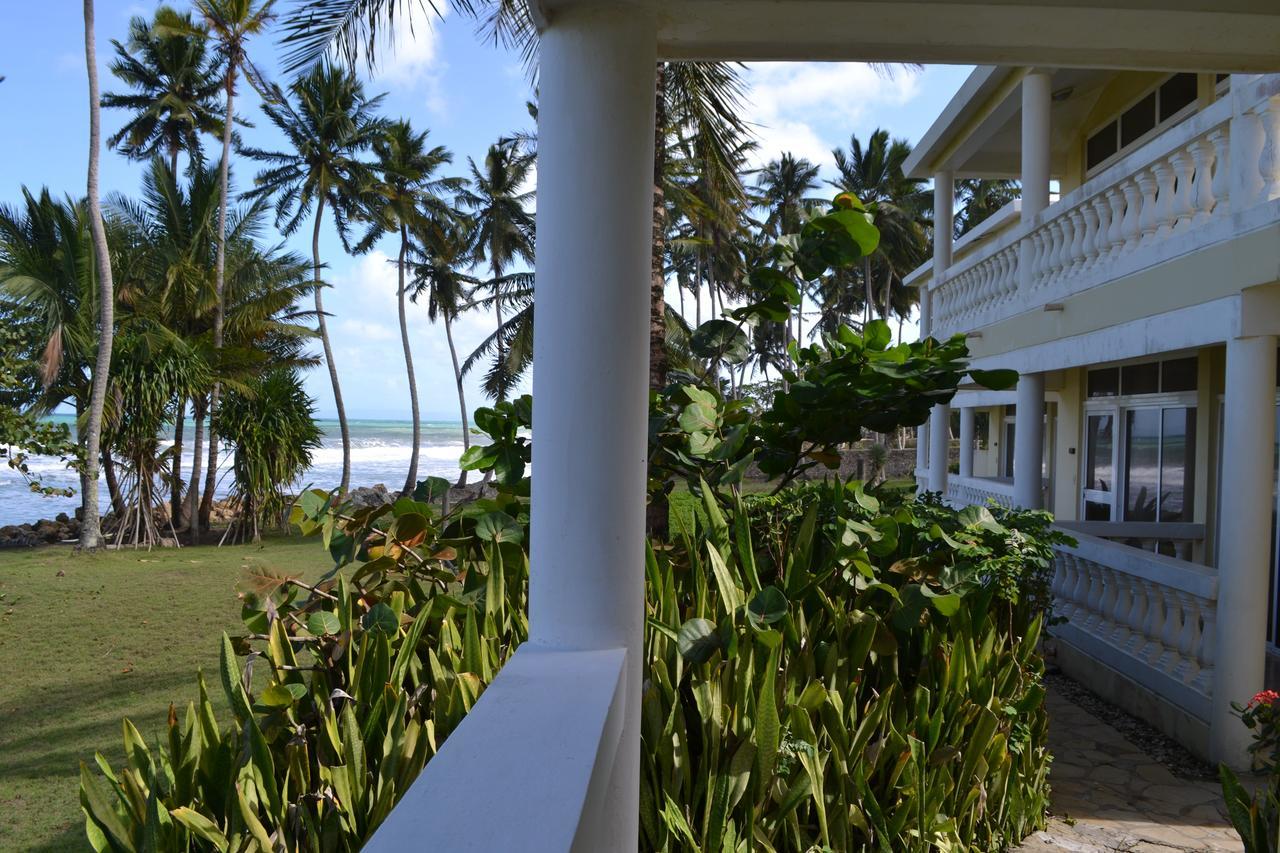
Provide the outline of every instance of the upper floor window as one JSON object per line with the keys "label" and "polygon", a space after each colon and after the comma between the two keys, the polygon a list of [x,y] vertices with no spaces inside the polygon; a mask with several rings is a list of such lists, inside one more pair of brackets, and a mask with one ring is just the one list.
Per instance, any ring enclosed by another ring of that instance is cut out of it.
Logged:
{"label": "upper floor window", "polygon": [[1091,398],[1125,396],[1162,393],[1166,394],[1195,391],[1198,384],[1198,360],[1196,356],[1089,370],[1087,380],[1087,396]]}
{"label": "upper floor window", "polygon": [[1182,117],[1196,101],[1198,90],[1197,75],[1192,73],[1174,74],[1137,100],[1116,118],[1090,135],[1086,142],[1086,171],[1091,172],[1108,163],[1121,153],[1146,139],[1153,131]]}

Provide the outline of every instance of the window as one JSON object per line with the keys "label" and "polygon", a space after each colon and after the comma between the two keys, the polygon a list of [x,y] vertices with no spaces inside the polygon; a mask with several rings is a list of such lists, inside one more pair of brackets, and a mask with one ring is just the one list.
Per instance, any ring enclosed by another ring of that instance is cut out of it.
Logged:
{"label": "window", "polygon": [[1002,456],[1002,468],[1001,473],[1003,477],[1010,478],[1014,477],[1014,453],[1016,426],[1015,421],[1007,418],[1004,427],[1004,446]]}
{"label": "window", "polygon": [[1198,94],[1198,83],[1196,74],[1176,74],[1158,88],[1159,104],[1159,121],[1163,123],[1171,119],[1184,109],[1190,106],[1196,101]]}
{"label": "window", "polygon": [[1196,102],[1198,93],[1197,74],[1174,74],[1129,107],[1117,118],[1097,130],[1086,139],[1086,171],[1092,171],[1109,161],[1127,148],[1140,142],[1158,127],[1177,120]]}
{"label": "window", "polygon": [[1120,118],[1120,145],[1122,149],[1128,147],[1154,129],[1157,124],[1157,98],[1159,89],[1144,97],[1122,114]]}
{"label": "window", "polygon": [[1126,412],[1124,521],[1182,522],[1193,520],[1196,407],[1171,407],[1130,410]]}
{"label": "window", "polygon": [[1159,393],[1169,394],[1195,391],[1198,386],[1198,356],[1189,357],[1090,370],[1087,377],[1087,397],[1092,398],[1144,395]]}
{"label": "window", "polygon": [[1114,416],[1110,414],[1097,414],[1087,417],[1084,489],[1084,518],[1090,521],[1111,521],[1114,484],[1114,446],[1113,433]]}
{"label": "window", "polygon": [[1120,368],[1104,368],[1088,371],[1087,393],[1089,398],[1102,397],[1111,397],[1118,396],[1120,385]]}
{"label": "window", "polygon": [[1128,365],[1121,368],[1121,393],[1126,396],[1157,393],[1160,389],[1160,362],[1150,362],[1145,364]]}

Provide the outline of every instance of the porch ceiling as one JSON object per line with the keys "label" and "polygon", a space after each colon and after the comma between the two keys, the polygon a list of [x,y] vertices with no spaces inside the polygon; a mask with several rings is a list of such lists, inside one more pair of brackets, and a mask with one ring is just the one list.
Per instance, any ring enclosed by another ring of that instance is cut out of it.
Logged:
{"label": "porch ceiling", "polygon": [[863,0],[535,0],[544,23],[553,23],[557,10],[568,5],[646,3],[658,10],[660,55],[673,59],[893,61],[994,65],[1044,65],[1063,67],[1234,72],[1280,71],[1280,4],[1272,0],[1087,0],[1070,4],[1019,0],[990,0],[984,3],[950,0],[870,2]]}

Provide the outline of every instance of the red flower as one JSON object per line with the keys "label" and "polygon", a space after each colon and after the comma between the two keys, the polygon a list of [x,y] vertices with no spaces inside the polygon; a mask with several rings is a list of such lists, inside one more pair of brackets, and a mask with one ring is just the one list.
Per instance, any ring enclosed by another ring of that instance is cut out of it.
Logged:
{"label": "red flower", "polygon": [[1280,694],[1273,690],[1265,690],[1259,692],[1252,697],[1247,707],[1252,709],[1255,705],[1264,704],[1271,705],[1280,700]]}

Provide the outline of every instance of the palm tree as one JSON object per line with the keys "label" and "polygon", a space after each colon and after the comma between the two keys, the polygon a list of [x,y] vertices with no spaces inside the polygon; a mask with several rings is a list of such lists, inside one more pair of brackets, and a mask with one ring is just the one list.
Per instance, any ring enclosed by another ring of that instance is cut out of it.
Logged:
{"label": "palm tree", "polygon": [[[463,376],[452,332],[452,324],[464,309],[469,295],[481,282],[478,278],[465,272],[474,254],[474,223],[458,216],[451,221],[418,223],[415,233],[415,259],[410,297],[416,303],[420,297],[426,295],[428,316],[432,323],[442,320],[452,364],[459,403],[464,451],[469,449],[469,417],[466,403]],[[463,470],[457,484],[461,488],[467,484],[467,471]]]}
{"label": "palm tree", "polygon": [[[525,187],[534,163],[533,158],[516,145],[498,145],[490,146],[482,168],[469,158],[472,177],[471,186],[459,192],[458,203],[473,214],[476,222],[475,259],[488,264],[490,276],[481,286],[490,293],[497,320],[495,363],[501,367],[506,360],[503,311],[506,293],[512,282],[505,273],[517,260],[532,264],[534,251],[534,215],[528,208],[535,194]],[[504,401],[510,388],[510,371],[500,370],[495,373],[497,381],[490,390],[498,401]]]}
{"label": "palm tree", "polygon": [[[180,13],[167,6],[157,10],[154,26],[141,16],[131,19],[127,44],[112,41],[117,55],[110,67],[113,74],[133,90],[130,94],[105,94],[103,105],[128,110],[133,114],[124,127],[107,141],[132,160],[147,160],[160,155],[167,156],[170,171],[176,174],[179,155],[184,150],[193,164],[202,159],[200,133],[222,133],[223,125],[218,95],[223,86],[216,56],[209,56],[207,30],[194,22],[189,13]],[[184,444],[186,400],[180,400],[174,418],[174,436],[170,504],[171,517],[178,519],[182,504],[182,451]]]}
{"label": "palm tree", "polygon": [[1021,187],[1018,181],[1006,179],[985,179],[969,178],[956,181],[956,192],[959,209],[955,216],[954,227],[954,237],[959,238],[996,212],[1014,200],[1021,197]]}
{"label": "palm tree", "polygon": [[[272,7],[275,0],[195,0],[194,6],[208,32],[218,43],[223,66],[224,97],[222,151],[219,169],[220,191],[215,268],[215,305],[213,331],[214,352],[220,351],[223,345],[225,312],[225,279],[227,207],[229,192],[229,175],[234,119],[234,102],[238,77],[241,73],[260,91],[266,91],[262,76],[248,59],[246,49],[249,39],[265,30],[273,19]],[[210,394],[209,413],[209,454],[206,478],[206,501],[212,501],[218,461],[216,418],[220,387],[216,381]],[[158,14],[156,29],[160,34],[193,35],[190,21],[175,14]]]}
{"label": "palm tree", "polygon": [[[741,115],[744,87],[737,64],[718,62],[660,63],[656,77],[655,153],[653,211],[654,230],[650,286],[650,389],[660,389],[667,383],[665,275],[666,195],[674,188],[670,154],[672,142],[683,143],[707,185],[717,190],[712,194],[728,203],[740,204],[746,200],[740,177],[740,159],[750,132]],[[659,506],[654,513],[663,515]]]}
{"label": "palm tree", "polygon": [[363,187],[371,181],[369,166],[358,158],[385,129],[385,122],[373,115],[384,96],[368,97],[355,74],[325,62],[291,84],[287,98],[282,91],[264,104],[264,112],[290,143],[293,150],[279,153],[244,147],[241,153],[268,164],[247,196],[269,196],[275,199],[278,226],[287,234],[293,233],[314,206],[315,214],[312,230],[312,269],[316,318],[333,392],[343,449],[343,459],[339,495],[345,495],[350,484],[351,444],[349,428],[323,304],[319,240],[326,206],[332,209],[338,233],[347,246],[348,215]]}
{"label": "palm tree", "polygon": [[185,150],[193,160],[200,158],[200,133],[220,133],[223,125],[217,97],[224,84],[218,72],[216,57],[208,56],[206,31],[192,20],[189,13],[179,13],[168,7],[161,7],[155,16],[159,22],[181,22],[173,31],[155,27],[142,17],[131,18],[126,45],[113,40],[116,56],[109,67],[112,73],[133,91],[128,94],[105,93],[102,106],[127,110],[132,114],[124,126],[107,141],[133,160],[147,160],[158,154],[167,155],[171,171],[176,172],[179,154]]}
{"label": "palm tree", "polygon": [[89,93],[89,107],[90,147],[87,172],[87,205],[99,288],[98,303],[98,343],[88,417],[85,426],[85,465],[80,544],[81,549],[93,550],[103,546],[98,503],[98,474],[103,415],[109,378],[114,327],[114,291],[111,262],[99,196],[99,164],[101,144],[101,115],[97,69],[94,0],[83,0],[85,53]]}
{"label": "palm tree", "polygon": [[410,464],[402,494],[410,494],[416,487],[421,426],[418,395],[406,311],[406,272],[411,243],[410,233],[428,222],[443,222],[453,217],[453,212],[440,195],[457,193],[462,187],[462,179],[437,177],[436,172],[453,157],[443,146],[427,147],[428,131],[415,132],[406,120],[392,123],[373,143],[378,178],[369,190],[370,200],[366,214],[371,220],[370,232],[356,249],[361,252],[370,249],[383,234],[397,234],[399,238],[397,261],[397,293],[398,315],[411,402],[413,441]]}
{"label": "palm tree", "polygon": [[[925,181],[905,177],[902,166],[912,149],[905,139],[891,139],[888,130],[875,129],[864,147],[856,135],[851,135],[848,152],[839,147],[833,151],[838,177],[829,183],[840,190],[852,193],[869,206],[881,235],[881,244],[874,254],[863,259],[864,322],[870,320],[873,307],[878,305],[882,316],[888,317],[892,301],[891,294],[895,281],[901,286],[901,277],[923,261],[927,251],[927,241],[923,225],[931,203],[931,195],[924,189]],[[874,268],[878,269],[884,284],[881,298],[876,299]]]}
{"label": "palm tree", "polygon": [[[818,186],[819,166],[804,158],[797,158],[785,151],[779,158],[768,162],[756,175],[756,185],[760,192],[757,204],[767,212],[761,229],[774,239],[799,232],[810,211],[817,202],[807,195]],[[797,309],[795,340],[801,342],[803,334],[803,299],[805,295],[802,290],[800,304]]]}

